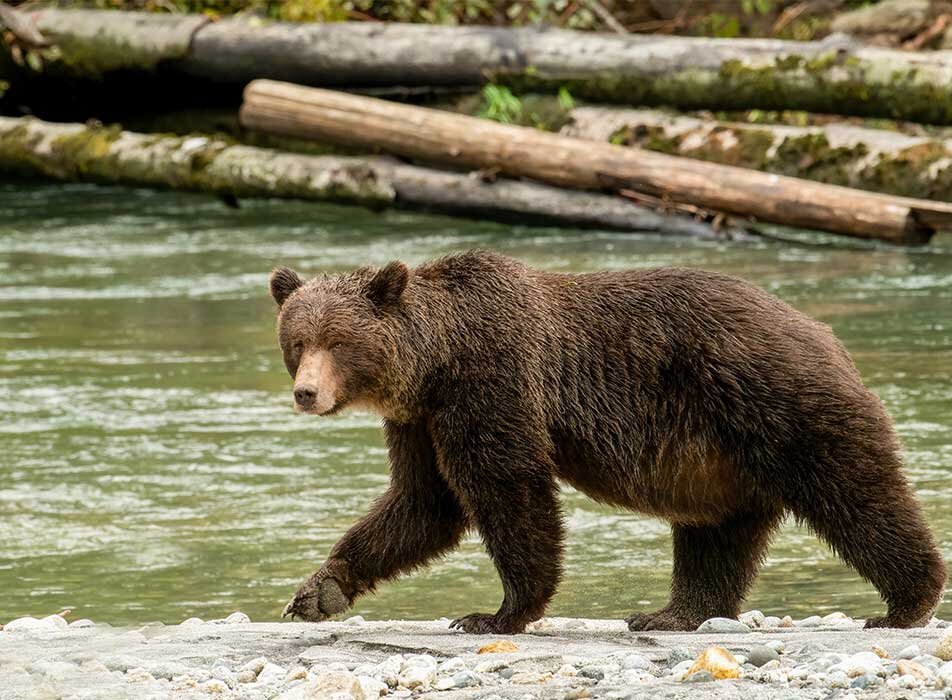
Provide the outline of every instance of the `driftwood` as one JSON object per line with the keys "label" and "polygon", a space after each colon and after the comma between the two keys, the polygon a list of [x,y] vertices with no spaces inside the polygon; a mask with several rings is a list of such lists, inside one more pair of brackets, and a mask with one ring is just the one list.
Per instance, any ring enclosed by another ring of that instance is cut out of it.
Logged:
{"label": "driftwood", "polygon": [[952,139],[908,135],[899,132],[838,123],[815,126],[795,126],[723,122],[646,109],[626,109],[602,107],[580,107],[571,111],[569,123],[560,131],[565,135],[644,148],[655,151],[694,158],[890,194],[952,202]]}
{"label": "driftwood", "polygon": [[529,28],[462,27],[369,23],[291,24],[237,17],[209,23],[203,16],[177,16],[86,10],[47,9],[32,13],[39,29],[61,49],[58,70],[79,75],[102,75],[120,68],[150,70],[160,64],[164,74],[186,75],[217,84],[241,85],[260,77],[318,86],[476,86],[493,79],[526,90],[550,91],[565,86],[577,97],[637,105],[667,105],[684,109],[787,109],[896,118],[932,123],[952,123],[952,52],[913,53],[853,45],[847,41],[809,42],[618,35]]}
{"label": "driftwood", "polygon": [[6,28],[19,43],[25,48],[41,48],[49,46],[50,42],[44,37],[36,27],[34,23],[14,8],[0,1],[0,29]]}
{"label": "driftwood", "polygon": [[673,202],[773,223],[822,230],[863,238],[877,238],[899,244],[922,244],[938,229],[952,229],[952,205],[883,195],[630,148],[572,138],[527,128],[500,124],[481,119],[343,93],[263,80],[249,84],[239,118],[246,127],[298,137],[381,150],[427,161],[452,164],[458,167],[494,169],[509,175],[531,178],[554,185],[586,190],[630,190]]}
{"label": "driftwood", "polygon": [[534,223],[702,237],[744,237],[745,231],[725,227],[718,232],[711,226],[680,215],[664,216],[617,197],[564,190],[548,186],[502,179],[488,182],[478,176],[411,166],[381,157],[312,156],[232,144],[220,139],[201,136],[158,136],[76,124],[55,124],[28,118],[0,118],[0,172],[47,177],[54,179],[170,188],[211,193],[231,197],[279,197],[361,204],[373,208],[395,206]]}

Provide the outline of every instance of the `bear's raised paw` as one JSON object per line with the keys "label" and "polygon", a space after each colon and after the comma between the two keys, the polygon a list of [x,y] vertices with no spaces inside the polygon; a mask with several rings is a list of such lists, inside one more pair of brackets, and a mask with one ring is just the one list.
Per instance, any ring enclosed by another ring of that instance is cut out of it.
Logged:
{"label": "bear's raised paw", "polygon": [[292,620],[299,618],[304,621],[317,622],[325,620],[333,615],[343,612],[350,607],[350,601],[343,592],[338,582],[332,578],[326,578],[319,581],[309,581],[301,586],[282,612],[282,617],[291,616]]}

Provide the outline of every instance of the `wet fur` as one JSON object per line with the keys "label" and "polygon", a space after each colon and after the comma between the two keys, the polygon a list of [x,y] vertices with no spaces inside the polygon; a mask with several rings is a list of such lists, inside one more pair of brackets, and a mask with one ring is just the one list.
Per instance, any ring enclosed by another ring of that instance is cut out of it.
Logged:
{"label": "wet fur", "polygon": [[671,600],[663,610],[630,617],[631,629],[692,629],[711,616],[735,617],[785,512],[806,523],[882,594],[889,612],[869,625],[905,627],[926,623],[942,596],[946,567],[902,472],[898,441],[880,400],[864,386],[845,349],[826,327],[742,279],[697,270],[673,268],[573,275],[541,272],[494,253],[474,252],[427,263],[411,271],[399,264],[295,284],[296,275],[283,268],[272,277],[272,292],[282,305],[279,328],[286,363],[293,376],[296,344],[325,348],[343,337],[347,349],[336,354],[347,383],[345,401],[375,406],[384,417],[391,464],[391,487],[334,548],[327,563],[301,589],[288,608],[307,619],[322,619],[327,613],[306,604],[331,576],[350,600],[451,550],[470,526],[480,533],[502,579],[505,597],[498,612],[462,617],[453,624],[471,632],[515,632],[542,615],[559,582],[564,531],[558,496],[559,479],[598,501],[666,518],[673,524],[674,568]]}

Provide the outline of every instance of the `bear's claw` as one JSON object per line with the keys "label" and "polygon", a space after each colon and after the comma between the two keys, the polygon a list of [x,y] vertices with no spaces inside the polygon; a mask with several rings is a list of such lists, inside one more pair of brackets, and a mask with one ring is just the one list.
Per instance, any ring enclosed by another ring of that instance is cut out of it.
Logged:
{"label": "bear's claw", "polygon": [[326,578],[317,581],[311,580],[303,584],[282,611],[282,618],[290,615],[292,620],[299,618],[305,621],[316,622],[323,621],[334,615],[344,611],[350,606],[350,602],[343,592],[338,582],[332,578]]}
{"label": "bear's claw", "polygon": [[473,613],[453,620],[449,625],[449,629],[458,629],[469,634],[511,634],[523,632],[526,625],[517,625],[500,620],[497,615],[481,613]]}

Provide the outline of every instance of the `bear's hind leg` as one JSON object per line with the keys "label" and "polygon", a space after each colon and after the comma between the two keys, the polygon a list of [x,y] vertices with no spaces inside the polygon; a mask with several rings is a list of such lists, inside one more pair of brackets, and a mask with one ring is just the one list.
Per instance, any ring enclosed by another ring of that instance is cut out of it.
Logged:
{"label": "bear's hind leg", "polygon": [[796,516],[806,521],[817,534],[828,543],[837,555],[877,588],[887,605],[887,615],[866,620],[866,627],[889,627],[906,628],[926,625],[943,596],[946,578],[945,564],[922,514],[920,506],[902,474],[900,459],[893,454],[879,456],[879,466],[873,468],[857,465],[850,469],[848,477],[838,478],[835,472],[829,472],[822,486],[803,496],[790,508]]}
{"label": "bear's hind leg", "polygon": [[694,631],[704,620],[714,617],[736,618],[740,611],[740,606],[756,576],[770,540],[782,516],[780,511],[754,513],[732,518],[717,525],[690,525],[676,524],[672,525],[674,561],[671,599],[665,607],[652,613],[637,613],[626,619],[631,631],[656,630],[677,630]]}

